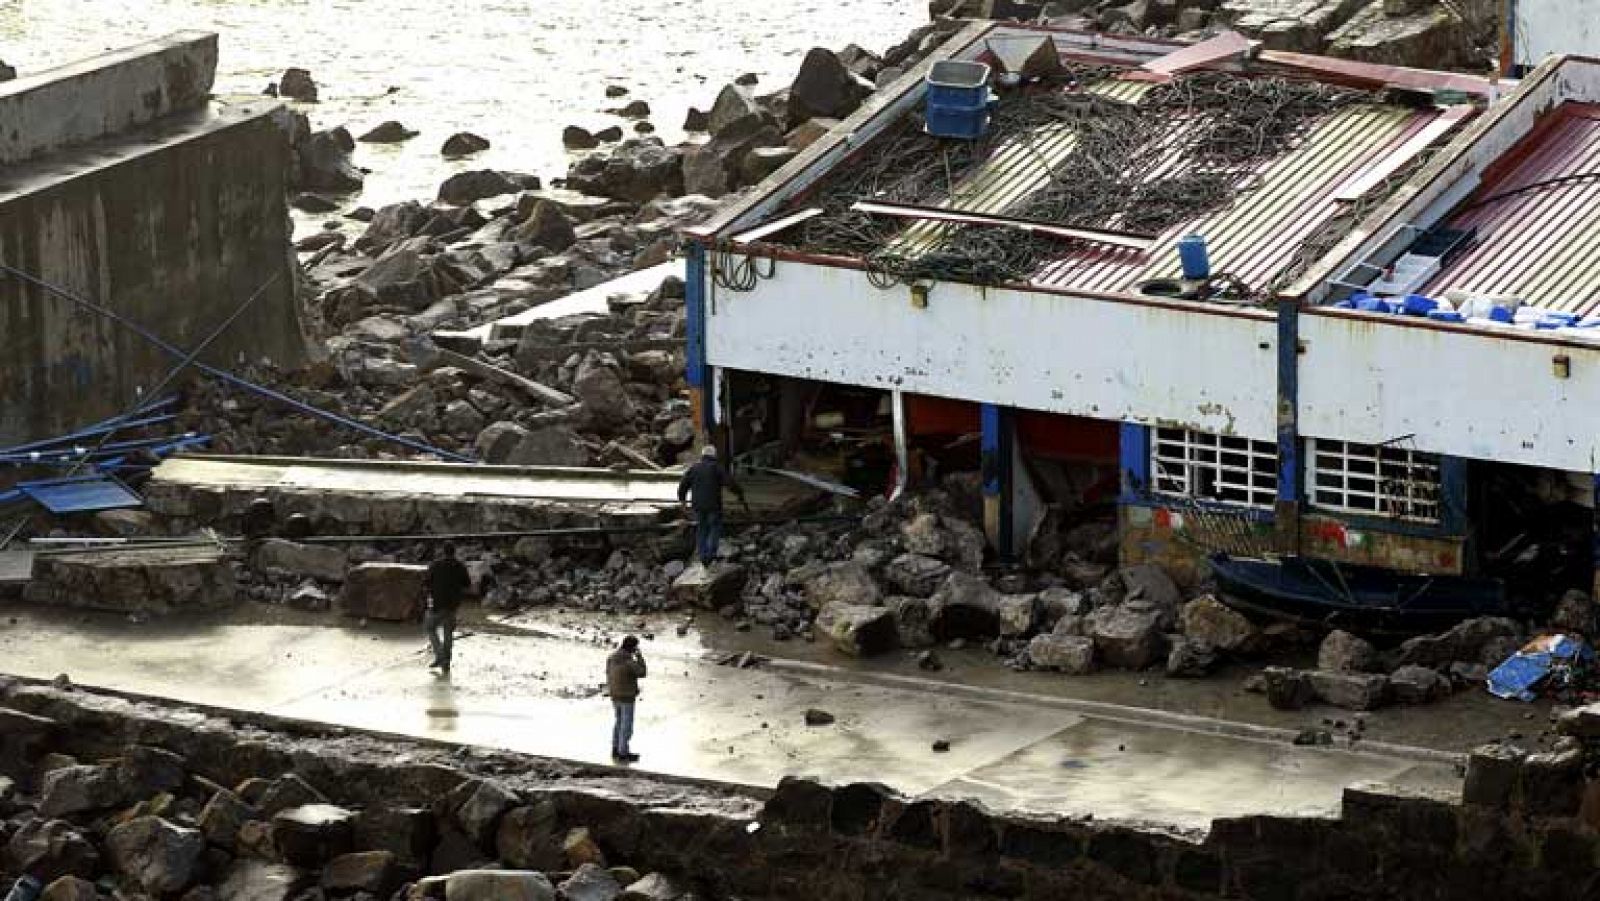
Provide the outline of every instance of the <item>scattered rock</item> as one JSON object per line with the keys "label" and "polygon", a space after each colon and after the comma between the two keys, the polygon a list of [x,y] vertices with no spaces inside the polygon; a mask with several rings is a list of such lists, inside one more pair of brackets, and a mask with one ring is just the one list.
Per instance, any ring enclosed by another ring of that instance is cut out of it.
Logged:
{"label": "scattered rock", "polygon": [[1373,710],[1383,705],[1388,698],[1388,679],[1380,674],[1330,672],[1318,670],[1307,674],[1313,692],[1317,698],[1330,705],[1355,710]]}
{"label": "scattered rock", "polygon": [[1072,675],[1084,675],[1093,671],[1095,658],[1095,644],[1093,640],[1082,636],[1047,634],[1034,637],[1027,646],[1028,659],[1038,668],[1055,670]]}
{"label": "scattered rock", "polygon": [[1094,642],[1100,659],[1109,665],[1132,669],[1144,669],[1161,658],[1166,653],[1162,611],[1154,609],[1143,609],[1125,605],[1116,605],[1096,609],[1089,614],[1086,621],[1087,632]]}
{"label": "scattered rock", "polygon": [[319,94],[318,87],[308,70],[301,68],[289,68],[283,73],[278,84],[278,92],[279,96],[306,103],[317,103]]}
{"label": "scattered rock", "polygon": [[584,864],[559,886],[560,896],[564,901],[615,901],[623,890],[621,885],[611,872],[594,864]]}
{"label": "scattered rock", "polygon": [[836,722],[836,718],[829,712],[815,708],[805,710],[804,719],[807,726],[817,726],[830,725]]}
{"label": "scattered rock", "polygon": [[562,135],[563,146],[570,150],[586,150],[598,147],[601,142],[591,131],[575,125],[564,128]]}
{"label": "scattered rock", "polygon": [[819,611],[833,603],[858,607],[873,607],[880,603],[880,589],[865,566],[856,561],[846,561],[827,565],[809,578],[805,585],[805,594],[808,605],[814,610]]}
{"label": "scattered rock", "polygon": [[106,844],[112,864],[117,871],[130,878],[152,894],[161,895],[179,892],[195,879],[206,843],[198,830],[178,827],[156,816],[142,816],[116,826],[107,835]]}
{"label": "scattered rock", "polygon": [[519,190],[518,185],[502,173],[495,170],[473,170],[453,174],[440,185],[438,196],[439,200],[450,205],[463,206],[490,197],[514,193]]}
{"label": "scattered rock", "polygon": [[406,127],[401,123],[394,120],[388,120],[381,123],[356,139],[360,142],[367,143],[400,143],[419,135],[418,131]]}
{"label": "scattered rock", "polygon": [[401,622],[419,621],[424,608],[426,566],[392,563],[363,563],[351,569],[348,573],[339,597],[339,609],[343,616]]}
{"label": "scattered rock", "polygon": [[1203,641],[1183,635],[1173,637],[1170,643],[1166,667],[1169,676],[1186,677],[1197,677],[1207,675],[1219,664],[1218,649]]}
{"label": "scattered rock", "polygon": [[1365,672],[1375,672],[1380,668],[1377,650],[1368,642],[1350,633],[1340,630],[1335,630],[1326,636],[1319,648],[1318,659],[1318,668],[1325,671],[1358,673]]}
{"label": "scattered rock", "polygon": [[1286,667],[1267,667],[1261,672],[1263,689],[1270,706],[1280,710],[1299,710],[1316,698],[1308,675],[1303,671]]}
{"label": "scattered rock", "polygon": [[841,119],[854,112],[871,89],[860,81],[832,52],[824,48],[813,48],[806,56],[789,91],[789,118],[791,126],[818,116]]}
{"label": "scattered rock", "polygon": [[461,870],[444,877],[436,877],[444,882],[444,901],[556,901],[556,890],[547,877],[538,872],[502,870]]}
{"label": "scattered rock", "polygon": [[273,816],[271,823],[271,837],[274,848],[282,860],[296,866],[307,867],[320,867],[333,858],[351,851],[355,813],[340,807],[329,804],[310,804],[282,811]]}
{"label": "scattered rock", "polygon": [[676,603],[710,609],[717,609],[740,602],[742,590],[748,578],[748,573],[744,568],[716,561],[710,568],[697,561],[686,569],[673,581],[669,594],[670,599]]}
{"label": "scattered rock", "polygon": [[1181,608],[1179,616],[1180,631],[1195,644],[1237,655],[1252,650],[1259,642],[1259,630],[1245,617],[1210,594],[1191,600]]}
{"label": "scattered rock", "polygon": [[836,602],[825,605],[816,617],[815,630],[828,637],[837,649],[852,656],[861,657],[870,656],[892,650],[897,644],[898,633],[894,613],[887,607],[858,605]]}
{"label": "scattered rock", "polygon": [[1427,703],[1448,696],[1451,692],[1451,685],[1449,680],[1434,669],[1408,664],[1397,669],[1389,676],[1389,686],[1397,703],[1410,705]]}
{"label": "scattered rock", "polygon": [[460,132],[450,136],[443,144],[441,150],[441,155],[447,158],[468,156],[490,149],[491,145],[487,139],[469,132]]}

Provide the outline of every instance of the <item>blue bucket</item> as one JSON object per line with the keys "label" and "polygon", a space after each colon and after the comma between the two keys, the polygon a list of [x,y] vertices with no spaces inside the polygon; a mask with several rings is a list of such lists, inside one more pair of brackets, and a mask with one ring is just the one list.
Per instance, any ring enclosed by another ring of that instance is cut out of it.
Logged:
{"label": "blue bucket", "polygon": [[1192,281],[1207,280],[1211,276],[1208,248],[1204,236],[1195,234],[1181,238],[1177,243],[1183,278]]}

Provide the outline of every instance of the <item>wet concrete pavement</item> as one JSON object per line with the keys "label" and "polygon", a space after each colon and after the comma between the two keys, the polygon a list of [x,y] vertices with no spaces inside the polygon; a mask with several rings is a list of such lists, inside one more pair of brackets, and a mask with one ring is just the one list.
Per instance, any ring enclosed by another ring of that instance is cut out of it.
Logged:
{"label": "wet concrete pavement", "polygon": [[[645,648],[652,667],[639,708],[636,743],[642,769],[679,776],[765,787],[792,773],[834,781],[880,781],[906,793],[977,798],[997,808],[1144,821],[1184,830],[1204,830],[1214,817],[1254,814],[1336,814],[1344,785],[1371,779],[1448,789],[1458,782],[1453,765],[1421,756],[1293,746],[1281,736],[1262,737],[1247,730],[1193,731],[1108,705],[1094,714],[1045,696],[952,689],[936,682],[881,678],[815,665],[770,665],[747,670],[721,666],[665,642]],[[455,671],[447,681],[426,670],[419,632],[403,627],[338,628],[311,624],[254,624],[217,619],[136,625],[120,620],[26,612],[0,631],[0,668],[17,675],[47,679],[66,671],[77,684],[388,732],[607,764],[611,708],[600,692],[606,646],[499,629],[466,635],[458,643]],[[803,711],[815,706],[838,718],[832,726],[806,726]],[[932,750],[938,739],[950,742],[948,752]]]}

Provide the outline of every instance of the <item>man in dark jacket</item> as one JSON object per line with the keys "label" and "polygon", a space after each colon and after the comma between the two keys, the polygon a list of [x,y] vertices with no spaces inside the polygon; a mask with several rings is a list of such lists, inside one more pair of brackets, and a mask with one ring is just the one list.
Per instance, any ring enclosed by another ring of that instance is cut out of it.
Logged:
{"label": "man in dark jacket", "polygon": [[449,674],[452,660],[453,638],[460,603],[471,582],[470,576],[464,564],[457,558],[454,544],[446,542],[442,547],[440,556],[429,565],[426,577],[428,596],[428,603],[424,622],[433,658],[428,668],[439,668],[444,676]]}
{"label": "man in dark jacket", "polygon": [[693,512],[696,524],[696,548],[700,562],[709,567],[715,559],[723,529],[723,491],[725,487],[734,493],[748,511],[749,506],[741,487],[718,461],[715,445],[708,445],[703,449],[701,459],[686,470],[678,486],[678,496],[681,507],[687,501]]}
{"label": "man in dark jacket", "polygon": [[623,639],[619,648],[606,659],[607,691],[613,702],[615,715],[612,755],[614,760],[621,762],[634,762],[640,758],[629,749],[633,730],[635,705],[639,694],[639,680],[647,676],[647,668],[639,648],[637,636],[629,635]]}

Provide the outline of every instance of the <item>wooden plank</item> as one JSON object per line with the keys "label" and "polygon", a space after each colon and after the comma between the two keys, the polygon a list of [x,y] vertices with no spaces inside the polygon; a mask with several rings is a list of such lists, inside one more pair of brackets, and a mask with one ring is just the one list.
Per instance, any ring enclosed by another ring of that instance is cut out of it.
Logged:
{"label": "wooden plank", "polygon": [[443,348],[434,347],[433,351],[439,364],[459,368],[485,379],[495,381],[522,391],[530,396],[553,406],[567,406],[576,402],[574,397],[513,372],[493,366],[468,356]]}
{"label": "wooden plank", "polygon": [[1058,225],[1049,223],[926,207],[862,201],[853,205],[853,209],[871,214],[910,219],[1001,227],[1137,250],[1148,250],[1154,243],[1154,238],[1126,233]]}

